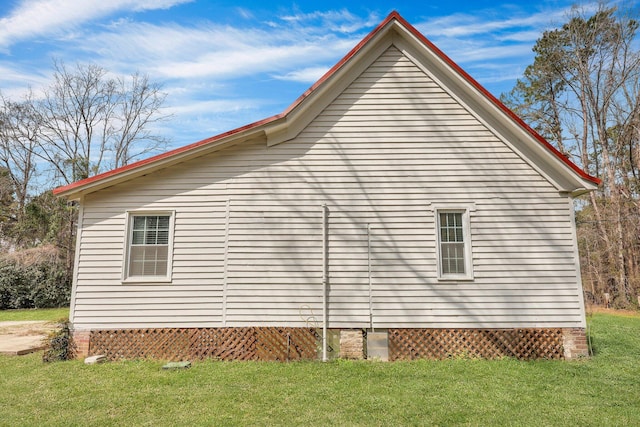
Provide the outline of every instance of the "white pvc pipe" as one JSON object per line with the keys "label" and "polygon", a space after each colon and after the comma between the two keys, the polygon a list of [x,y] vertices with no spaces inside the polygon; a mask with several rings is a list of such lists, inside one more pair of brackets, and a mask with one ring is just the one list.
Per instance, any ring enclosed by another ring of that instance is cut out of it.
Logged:
{"label": "white pvc pipe", "polygon": [[368,295],[370,328],[372,332],[375,332],[374,328],[373,319],[373,294],[372,271],[371,248],[371,226],[368,222],[367,227],[367,251],[368,273],[368,279],[369,293]]}
{"label": "white pvc pipe", "polygon": [[325,203],[322,206],[322,259],[322,283],[323,293],[322,297],[323,321],[322,344],[322,361],[328,361],[327,352],[327,335],[328,313],[328,271],[329,267],[328,262],[328,245],[329,241],[328,236],[328,209]]}

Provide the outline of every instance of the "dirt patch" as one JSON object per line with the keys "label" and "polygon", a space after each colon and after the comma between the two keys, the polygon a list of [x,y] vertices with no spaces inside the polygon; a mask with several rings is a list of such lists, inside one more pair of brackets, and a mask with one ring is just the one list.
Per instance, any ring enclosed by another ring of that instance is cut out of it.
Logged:
{"label": "dirt patch", "polygon": [[51,331],[57,328],[56,322],[38,321],[6,321],[0,323],[0,354],[17,355],[27,354],[45,348],[43,341]]}
{"label": "dirt patch", "polygon": [[48,334],[49,332],[57,327],[56,322],[40,321],[5,321],[0,323],[0,335],[18,335],[23,336]]}

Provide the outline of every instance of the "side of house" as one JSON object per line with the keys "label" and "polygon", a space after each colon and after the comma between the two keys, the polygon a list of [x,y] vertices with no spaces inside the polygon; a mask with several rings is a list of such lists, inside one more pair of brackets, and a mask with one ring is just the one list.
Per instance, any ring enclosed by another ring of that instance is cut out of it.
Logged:
{"label": "side of house", "polygon": [[[294,347],[310,347],[298,354],[310,355],[322,329],[344,334],[341,351],[348,352],[347,335],[356,333],[356,353],[365,355],[365,333],[382,332],[391,358],[419,357],[430,339],[451,344],[462,336],[476,349],[505,344],[487,355],[511,354],[503,350],[526,342],[536,349],[525,357],[570,357],[582,351],[585,322],[573,212],[573,196],[595,185],[559,160],[545,160],[547,147],[536,147],[525,129],[500,112],[485,113],[485,94],[461,85],[462,78],[443,75],[414,41],[411,27],[393,15],[379,27],[346,72],[334,78],[305,111],[284,127],[279,122],[252,127],[194,156],[100,188],[79,191],[80,215],[71,319],[80,342],[93,340],[101,345],[81,347],[87,353],[141,339],[139,335],[158,336],[169,330],[173,341],[191,340],[186,346],[227,346],[252,334],[256,346],[286,346],[288,359]],[[223,331],[227,338],[213,337],[212,331]],[[110,342],[106,335],[123,337]],[[144,343],[143,356],[152,344]]]}

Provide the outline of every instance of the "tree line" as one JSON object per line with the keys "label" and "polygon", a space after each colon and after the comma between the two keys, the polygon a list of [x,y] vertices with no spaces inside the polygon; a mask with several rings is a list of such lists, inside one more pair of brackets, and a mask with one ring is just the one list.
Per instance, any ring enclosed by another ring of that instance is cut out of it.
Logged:
{"label": "tree line", "polygon": [[599,303],[611,302],[614,306],[625,307],[638,303],[640,292],[640,94],[640,52],[638,42],[638,22],[630,12],[601,2],[593,14],[574,6],[563,27],[543,32],[533,48],[535,58],[511,92],[502,96],[503,101],[550,142],[589,173],[602,179],[602,187],[579,200],[576,218],[584,289],[587,299]]}
{"label": "tree line", "polygon": [[[632,13],[603,2],[593,12],[574,6],[562,26],[544,32],[533,47],[534,59],[511,91],[501,96],[501,100],[562,152],[589,173],[602,179],[601,188],[577,200],[576,219],[584,291],[588,301],[626,307],[637,304],[640,287],[640,54],[637,21]],[[160,112],[166,95],[144,75],[136,74],[127,78],[113,77],[100,66],[79,64],[71,69],[56,61],[51,84],[40,92],[27,91],[18,101],[0,95],[0,269],[11,265],[27,283],[42,276],[43,265],[54,264],[61,275],[46,273],[63,281],[68,290],[73,266],[76,213],[75,207],[53,197],[49,190],[57,185],[70,183],[127,163],[164,148],[167,141],[155,132],[155,126],[167,117]],[[3,288],[12,288],[0,279],[0,308],[11,306],[10,299],[36,305],[35,300],[51,301],[56,299],[41,296],[48,288],[36,295],[3,297]]]}

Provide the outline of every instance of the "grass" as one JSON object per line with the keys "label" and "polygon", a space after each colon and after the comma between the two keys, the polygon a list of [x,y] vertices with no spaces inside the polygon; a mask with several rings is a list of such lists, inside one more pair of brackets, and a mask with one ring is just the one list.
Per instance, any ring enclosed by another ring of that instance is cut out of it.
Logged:
{"label": "grass", "polygon": [[56,321],[62,318],[67,318],[69,315],[69,307],[64,308],[40,309],[29,309],[7,310],[0,310],[0,321],[27,321],[31,320],[46,321]]}
{"label": "grass", "polygon": [[131,361],[89,366],[78,361],[43,364],[39,354],[19,357],[0,357],[0,425],[12,426],[29,425],[218,425],[337,425],[344,426],[429,425],[600,426],[604,425],[631,426],[640,425],[640,317],[595,313],[591,322],[595,355],[592,359],[576,361],[456,360],[383,363],[338,361],[326,363],[197,362],[188,370],[164,371],[160,361]]}

